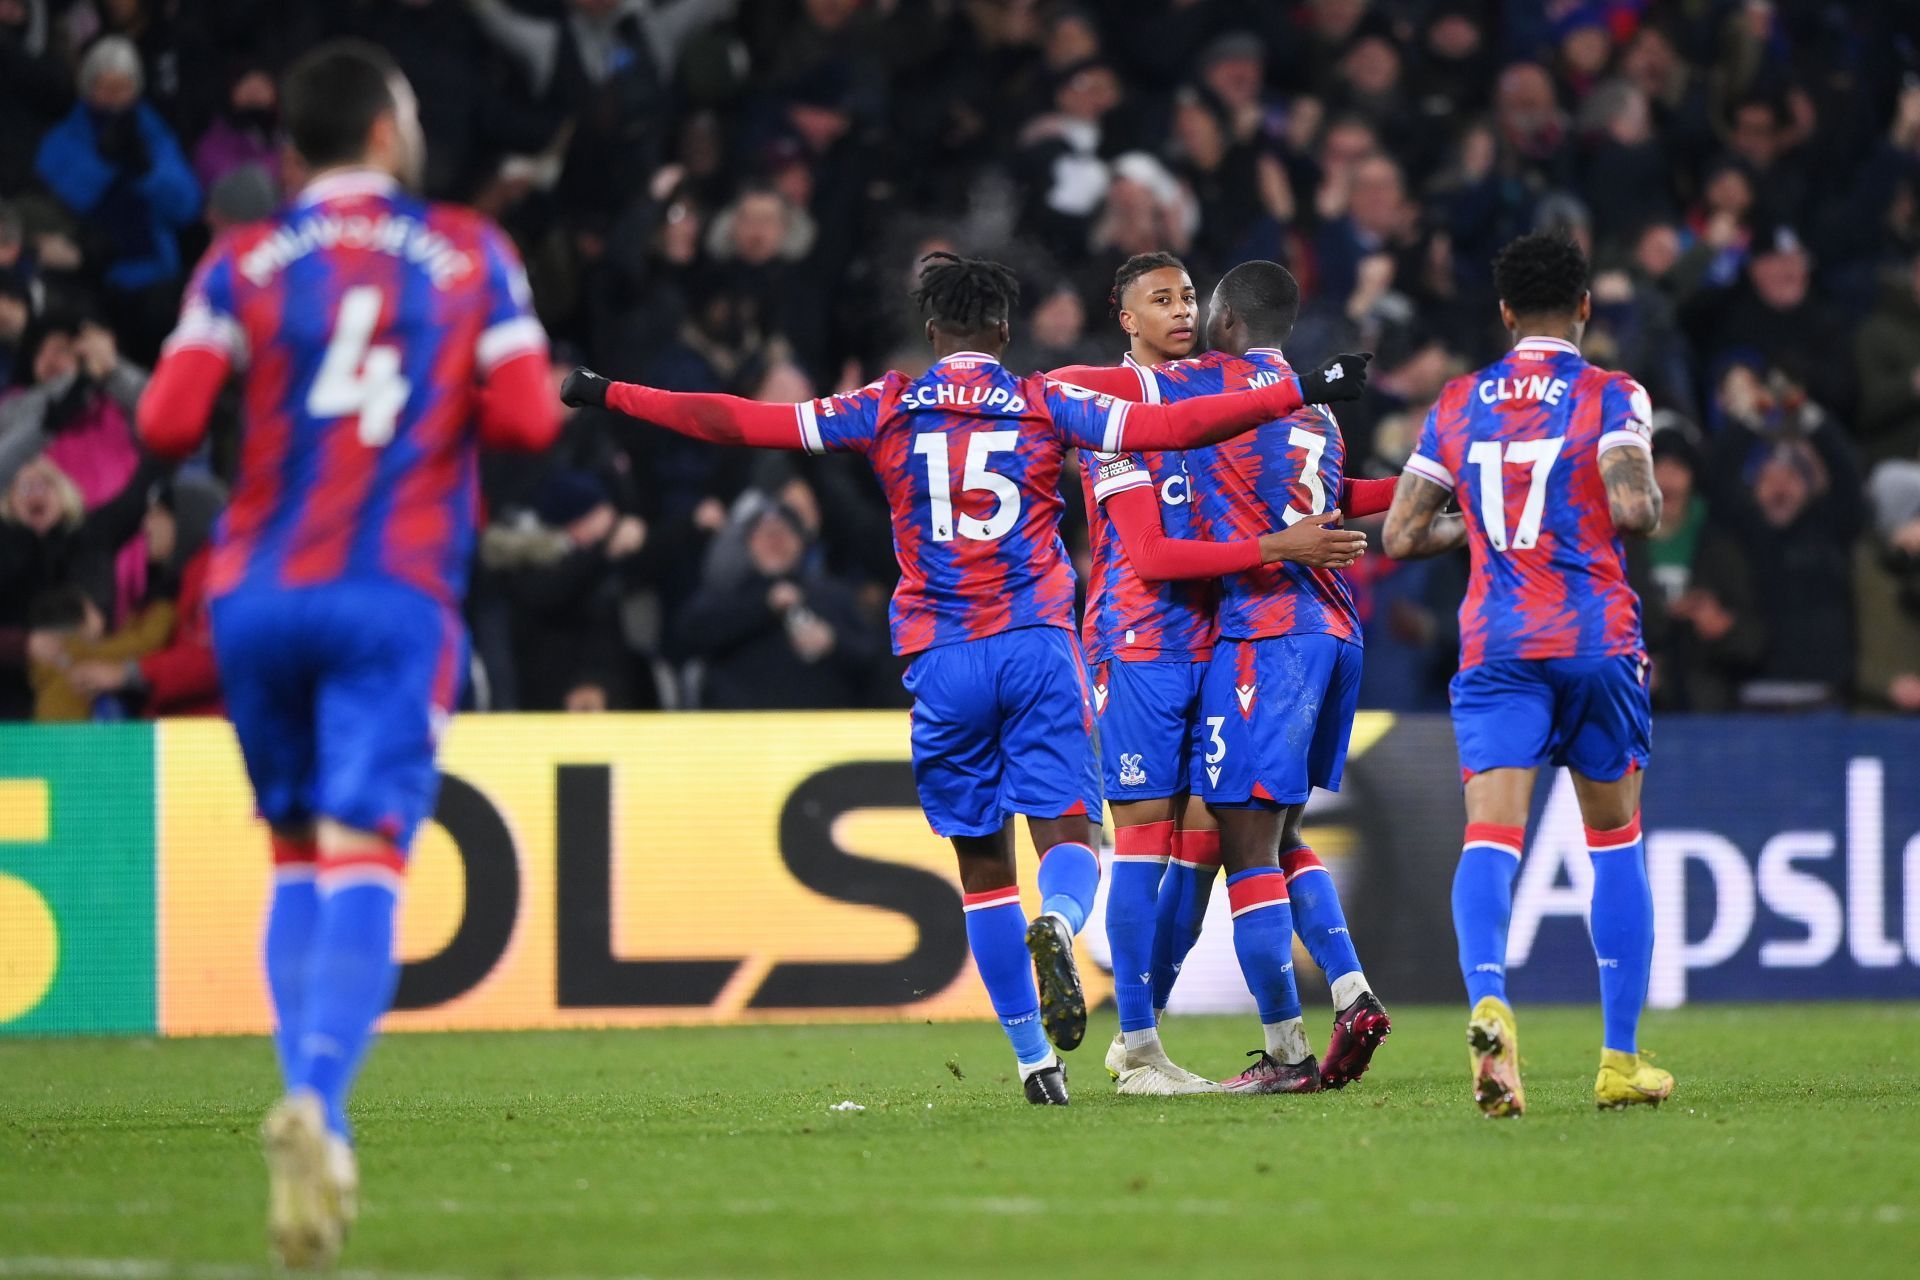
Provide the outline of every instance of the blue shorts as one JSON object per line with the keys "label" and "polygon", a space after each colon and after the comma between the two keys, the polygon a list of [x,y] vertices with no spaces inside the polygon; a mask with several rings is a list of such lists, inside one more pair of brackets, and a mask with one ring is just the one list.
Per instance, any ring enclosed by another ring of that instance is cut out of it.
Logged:
{"label": "blue shorts", "polygon": [[1113,661],[1097,665],[1093,677],[1098,747],[1106,799],[1114,803],[1163,798],[1186,793],[1189,788],[1189,762],[1205,662],[1132,662]]}
{"label": "blue shorts", "polygon": [[321,817],[387,837],[403,850],[435,805],[439,782],[435,754],[439,732],[453,705],[464,660],[465,638],[458,614],[423,593],[399,584],[353,582],[286,590],[240,588],[212,602],[210,616],[222,689],[263,819],[276,826],[297,826]]}
{"label": "blue shorts", "polygon": [[987,835],[1000,830],[1011,813],[1048,818],[1083,812],[1097,823],[1101,815],[1098,769],[1092,742],[1092,715],[1084,667],[1075,637],[1061,627],[1035,626],[926,650],[914,658],[903,683],[914,699],[910,722],[913,766],[921,804],[935,833],[946,837]]}
{"label": "blue shorts", "polygon": [[1490,661],[1459,671],[1450,684],[1452,712],[1463,777],[1501,767],[1565,766],[1593,781],[1613,781],[1648,763],[1651,741],[1651,714],[1644,656],[1636,653],[1603,657]]}
{"label": "blue shorts", "polygon": [[1303,634],[1245,641],[1219,641],[1203,681],[1199,721],[1193,743],[1192,774],[1197,792],[1208,804],[1226,807],[1275,807],[1303,804],[1315,787],[1337,792],[1341,783],[1363,667],[1363,649],[1358,645],[1327,634]]}

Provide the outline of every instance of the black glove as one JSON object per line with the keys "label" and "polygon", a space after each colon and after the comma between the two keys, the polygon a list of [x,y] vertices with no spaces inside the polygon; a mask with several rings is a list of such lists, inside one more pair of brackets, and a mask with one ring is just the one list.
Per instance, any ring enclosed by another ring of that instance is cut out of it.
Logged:
{"label": "black glove", "polygon": [[607,395],[612,382],[584,366],[577,366],[564,378],[560,392],[560,399],[569,407],[586,407],[605,408]]}
{"label": "black glove", "polygon": [[1302,400],[1306,403],[1328,403],[1359,400],[1366,390],[1367,368],[1372,352],[1339,354],[1300,378]]}

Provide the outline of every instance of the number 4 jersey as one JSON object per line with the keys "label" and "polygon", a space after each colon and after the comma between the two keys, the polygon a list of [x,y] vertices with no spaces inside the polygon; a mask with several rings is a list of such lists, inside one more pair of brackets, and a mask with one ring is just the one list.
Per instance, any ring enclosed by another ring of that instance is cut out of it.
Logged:
{"label": "number 4 jersey", "polygon": [[242,451],[233,498],[211,562],[209,592],[218,596],[241,584],[298,588],[349,579],[401,581],[448,603],[463,593],[478,506],[476,421],[484,431],[483,385],[497,368],[522,355],[545,357],[546,341],[513,249],[495,226],[471,210],[421,201],[372,171],[345,171],[316,180],[280,216],[230,232],[214,245],[196,273],[166,353],[205,349],[245,372]]}
{"label": "number 4 jersey", "polygon": [[1640,600],[1627,582],[1624,549],[1613,524],[1598,457],[1615,446],[1650,448],[1650,405],[1645,391],[1629,377],[1587,364],[1572,344],[1558,339],[1527,338],[1493,366],[1449,382],[1429,414],[1406,471],[1457,493],[1469,534],[1472,578],[1460,612],[1462,669],[1497,660],[1598,657],[1639,652],[1642,647]]}

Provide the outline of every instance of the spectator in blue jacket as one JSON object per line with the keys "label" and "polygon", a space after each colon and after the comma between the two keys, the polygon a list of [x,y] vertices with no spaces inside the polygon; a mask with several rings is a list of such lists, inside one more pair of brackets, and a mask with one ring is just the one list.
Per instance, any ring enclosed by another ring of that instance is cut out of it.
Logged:
{"label": "spectator in blue jacket", "polygon": [[196,218],[201,201],[199,187],[175,137],[158,112],[142,100],[144,75],[138,49],[124,37],[110,36],[96,42],[81,61],[77,78],[81,102],[43,138],[36,161],[37,173],[81,223],[89,259],[99,266],[126,346],[141,359],[150,359],[171,322],[183,269],[176,232]]}

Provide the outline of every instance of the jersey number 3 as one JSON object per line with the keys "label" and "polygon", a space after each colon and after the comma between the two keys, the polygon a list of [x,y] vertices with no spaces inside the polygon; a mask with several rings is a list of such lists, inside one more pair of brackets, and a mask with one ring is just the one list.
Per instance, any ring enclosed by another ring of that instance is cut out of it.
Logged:
{"label": "jersey number 3", "polygon": [[[956,524],[960,537],[977,541],[995,541],[1007,533],[1018,521],[1022,498],[1014,481],[989,469],[991,455],[1015,451],[1019,441],[1017,430],[974,432],[969,438],[962,480],[964,492],[990,492],[997,500],[996,510],[985,520],[963,513]],[[950,477],[951,453],[946,432],[921,432],[914,437],[913,453],[926,458],[931,530],[934,542],[949,542],[955,537],[956,523],[954,519]]]}
{"label": "jersey number 3", "polygon": [[[1482,522],[1490,545],[1494,551],[1525,550],[1536,546],[1543,520],[1548,476],[1564,444],[1564,437],[1505,442],[1477,440],[1468,449],[1468,461],[1479,468],[1479,494]],[[1509,464],[1532,464],[1529,485],[1518,523],[1510,540],[1507,526],[1504,467]]]}
{"label": "jersey number 3", "polygon": [[373,449],[390,443],[398,416],[406,404],[412,386],[402,374],[400,349],[392,345],[372,345],[371,341],[383,307],[382,290],[376,286],[355,286],[343,292],[322,363],[307,396],[306,411],[315,418],[335,419],[357,414],[359,442]]}

